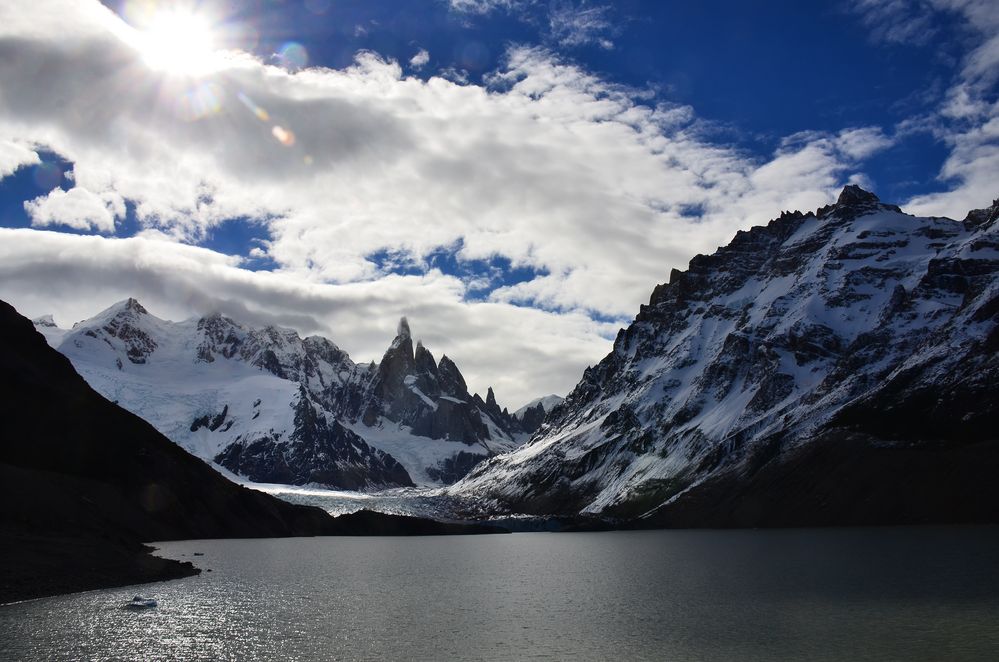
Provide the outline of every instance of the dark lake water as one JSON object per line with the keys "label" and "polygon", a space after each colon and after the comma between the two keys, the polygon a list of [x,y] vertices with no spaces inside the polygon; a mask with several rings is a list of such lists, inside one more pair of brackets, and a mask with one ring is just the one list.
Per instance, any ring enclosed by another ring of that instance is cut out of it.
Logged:
{"label": "dark lake water", "polygon": [[[902,528],[768,531],[666,531],[553,534],[540,533],[448,538],[314,538],[161,543],[162,555],[190,560],[213,571],[190,579],[32,601],[0,608],[0,659],[357,660],[776,660],[999,660],[999,528]],[[142,613],[118,608],[137,593],[157,598],[160,607]]]}

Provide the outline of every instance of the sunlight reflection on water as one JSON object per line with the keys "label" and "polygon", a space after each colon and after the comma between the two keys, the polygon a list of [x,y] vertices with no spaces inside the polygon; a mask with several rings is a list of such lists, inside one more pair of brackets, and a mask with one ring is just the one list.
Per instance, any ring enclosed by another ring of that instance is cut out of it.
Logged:
{"label": "sunlight reflection on water", "polygon": [[[214,570],[188,579],[32,601],[0,608],[0,659],[38,659],[328,659],[332,660],[711,659],[994,659],[999,647],[999,534],[996,528],[899,529],[764,531],[669,531],[405,538],[311,538],[159,543],[163,554]],[[119,608],[136,593],[157,598],[159,608],[133,613]]]}

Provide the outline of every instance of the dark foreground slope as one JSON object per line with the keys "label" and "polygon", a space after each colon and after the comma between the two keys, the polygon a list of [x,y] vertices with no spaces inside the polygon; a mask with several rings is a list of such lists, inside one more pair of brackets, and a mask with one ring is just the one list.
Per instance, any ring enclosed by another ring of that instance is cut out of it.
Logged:
{"label": "dark foreground slope", "polygon": [[999,522],[999,481],[994,480],[999,463],[999,443],[991,439],[958,445],[946,440],[898,443],[861,433],[835,429],[794,450],[776,451],[772,458],[759,458],[757,466],[742,465],[739,471],[726,472],[679,496],[631,525],[640,528],[802,527],[852,525],[978,524]]}
{"label": "dark foreground slope", "polygon": [[236,485],[158,433],[151,425],[100,396],[85,383],[65,357],[50,348],[29,322],[7,304],[0,301],[0,540],[0,602],[63,592],[178,577],[197,573],[193,566],[150,556],[140,541],[197,538],[333,535],[399,535],[483,532],[487,527],[464,527],[365,512],[334,519],[320,509],[290,504],[265,494]]}

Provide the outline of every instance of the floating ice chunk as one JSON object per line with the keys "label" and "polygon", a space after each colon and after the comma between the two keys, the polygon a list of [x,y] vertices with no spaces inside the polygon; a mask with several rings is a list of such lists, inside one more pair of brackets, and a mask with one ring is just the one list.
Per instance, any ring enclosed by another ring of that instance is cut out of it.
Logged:
{"label": "floating ice chunk", "polygon": [[152,598],[144,598],[139,595],[135,595],[131,600],[123,605],[123,609],[134,610],[143,610],[155,608],[158,604],[156,600]]}

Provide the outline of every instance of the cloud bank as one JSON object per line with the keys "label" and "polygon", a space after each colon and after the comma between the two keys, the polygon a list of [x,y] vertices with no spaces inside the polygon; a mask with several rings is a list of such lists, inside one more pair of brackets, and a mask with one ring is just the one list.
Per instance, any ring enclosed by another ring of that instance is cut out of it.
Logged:
{"label": "cloud bank", "polygon": [[[765,160],[712,142],[693,108],[652,102],[649,93],[613,84],[542,48],[511,46],[504,65],[480,85],[405,76],[400,64],[363,51],[349,68],[286,70],[245,53],[225,53],[212,72],[195,78],[160,73],[147,67],[128,25],[97,3],[38,0],[28,8],[0,7],[0,174],[33,162],[42,146],[72,162],[74,187],[27,203],[33,226],[70,228],[114,235],[129,203],[140,229],[132,239],[23,230],[2,232],[0,294],[33,315],[51,311],[65,324],[131,294],[147,302],[154,312],[175,318],[216,309],[251,322],[280,323],[307,332],[325,332],[360,361],[379,357],[400,314],[407,314],[432,349],[454,356],[479,391],[490,383],[512,407],[541,393],[567,391],[609,348],[609,339],[674,267],[684,268],[691,256],[727,243],[736,230],[765,222],[784,209],[810,209],[828,203],[846,181],[863,181],[863,160],[891,145],[893,138],[874,126],[790,136]],[[248,272],[245,260],[196,247],[222,224],[251,222],[264,229],[252,253],[274,265],[273,272]],[[502,259],[510,269],[458,277],[437,270],[432,260],[443,253],[457,264]]]}
{"label": "cloud bank", "polygon": [[217,311],[252,325],[279,325],[293,328],[303,334],[320,334],[332,339],[358,362],[378,361],[393,338],[399,315],[407,315],[415,333],[438,358],[445,353],[460,365],[472,390],[482,393],[492,385],[501,403],[515,408],[543,392],[563,392],[580,378],[580,369],[607,351],[607,336],[617,331],[616,325],[596,322],[581,313],[559,314],[499,303],[467,303],[462,300],[464,284],[435,270],[419,276],[387,276],[376,281],[338,285],[309,282],[289,275],[241,269],[239,259],[202,248],[149,237],[111,238],[22,229],[0,229],[0,298],[16,301],[21,312],[32,317],[56,310],[56,322],[65,328],[96,313],[99,309],[130,296],[136,297],[156,316],[177,320]]}

